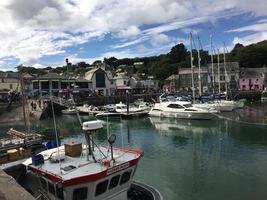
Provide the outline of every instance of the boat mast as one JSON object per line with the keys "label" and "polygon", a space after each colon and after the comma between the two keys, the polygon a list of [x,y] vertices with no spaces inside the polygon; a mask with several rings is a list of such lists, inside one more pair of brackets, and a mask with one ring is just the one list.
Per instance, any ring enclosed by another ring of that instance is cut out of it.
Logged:
{"label": "boat mast", "polygon": [[220,78],[220,62],[219,58],[220,60],[219,53],[219,49],[217,49],[217,57],[218,71],[218,86],[219,96],[221,92]]}
{"label": "boat mast", "polygon": [[227,82],[227,76],[226,65],[225,50],[225,41],[224,43],[223,54],[224,64],[225,78],[225,84],[226,98],[227,101],[228,97],[228,88],[227,85],[228,87]]}
{"label": "boat mast", "polygon": [[199,96],[203,95],[202,94],[201,77],[201,67],[200,69],[201,65],[200,50],[200,40],[198,36],[198,77],[199,91]]}
{"label": "boat mast", "polygon": [[22,102],[23,114],[24,122],[25,130],[29,131],[30,130],[30,126],[29,113],[28,109],[26,109],[25,104],[26,106],[27,102],[25,95],[25,88],[23,76],[22,72],[19,73],[20,79],[21,90],[22,98]]}
{"label": "boat mast", "polygon": [[213,58],[213,50],[212,45],[213,47],[212,42],[212,34],[210,34],[210,45],[211,59],[212,74],[211,78],[212,76],[212,86],[213,96],[215,92],[214,90],[215,82],[214,77],[214,73]]}
{"label": "boat mast", "polygon": [[192,88],[193,102],[194,104],[195,99],[195,95],[194,80],[194,75],[193,62],[192,47],[192,34],[190,31],[190,53],[191,67],[191,79],[192,85],[191,83]]}

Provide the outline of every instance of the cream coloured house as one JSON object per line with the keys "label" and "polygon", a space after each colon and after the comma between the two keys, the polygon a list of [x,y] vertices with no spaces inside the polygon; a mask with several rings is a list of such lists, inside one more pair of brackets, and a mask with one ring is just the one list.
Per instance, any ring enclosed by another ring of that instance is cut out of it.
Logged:
{"label": "cream coloured house", "polygon": [[15,72],[0,72],[0,91],[21,91],[19,75],[19,73]]}
{"label": "cream coloured house", "polygon": [[105,70],[104,67],[96,67],[90,70],[91,71],[86,72],[84,78],[90,81],[92,81],[92,89],[97,93],[101,95],[107,96],[114,95],[115,93],[116,85],[112,75],[112,72],[108,70]]}

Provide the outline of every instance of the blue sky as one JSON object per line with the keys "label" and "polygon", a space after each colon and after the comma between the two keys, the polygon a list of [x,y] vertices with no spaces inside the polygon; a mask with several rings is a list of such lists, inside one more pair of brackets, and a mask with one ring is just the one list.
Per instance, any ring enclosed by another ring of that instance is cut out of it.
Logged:
{"label": "blue sky", "polygon": [[0,0],[0,17],[1,21],[0,28],[0,70],[13,70],[17,65],[22,64],[36,67],[57,66],[62,66],[67,56],[72,63],[83,61],[91,63],[95,60],[113,56],[117,58],[151,56],[169,52],[171,47],[181,42],[188,46],[189,42],[189,32],[193,33],[195,40],[198,35],[204,49],[209,50],[209,35],[213,35],[214,48],[222,51],[224,41],[230,51],[236,42],[246,45],[267,39],[267,7],[266,0],[200,0],[145,0],[67,0]]}

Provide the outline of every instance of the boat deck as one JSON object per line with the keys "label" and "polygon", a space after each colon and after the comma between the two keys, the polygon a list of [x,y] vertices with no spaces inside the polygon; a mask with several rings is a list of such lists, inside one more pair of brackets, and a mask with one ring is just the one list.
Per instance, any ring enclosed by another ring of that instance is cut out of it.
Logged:
{"label": "boat deck", "polygon": [[[91,155],[87,158],[87,151],[84,145],[82,153],[80,157],[75,157],[65,156],[64,160],[57,162],[52,162],[51,158],[53,154],[61,154],[65,152],[64,146],[48,150],[40,153],[44,156],[44,164],[39,165],[35,166],[31,164],[32,160],[29,159],[23,163],[26,165],[28,165],[31,169],[41,173],[43,173],[57,177],[57,181],[62,182],[77,178],[78,177],[89,176],[94,179],[102,175],[105,176],[111,174],[115,169],[121,170],[129,167],[137,162],[143,152],[139,151],[119,149],[115,148],[114,151],[114,156],[115,162],[110,162],[110,166],[106,166],[102,164],[104,160],[111,160],[110,151],[105,147],[99,147],[100,151],[95,147],[94,155],[97,162],[96,163]],[[106,158],[102,155],[108,155]]]}

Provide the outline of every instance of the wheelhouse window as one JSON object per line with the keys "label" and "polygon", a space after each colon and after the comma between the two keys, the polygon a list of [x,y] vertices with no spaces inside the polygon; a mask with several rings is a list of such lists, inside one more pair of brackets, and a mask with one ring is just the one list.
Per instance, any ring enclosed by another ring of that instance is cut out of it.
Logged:
{"label": "wheelhouse window", "polygon": [[87,187],[81,187],[83,188],[78,188],[73,191],[73,200],[86,200],[87,198]]}
{"label": "wheelhouse window", "polygon": [[170,104],[166,107],[172,108],[179,109],[185,108],[184,107],[178,104]]}
{"label": "wheelhouse window", "polygon": [[55,195],[55,191],[54,184],[50,182],[48,182],[48,190],[51,194]]}
{"label": "wheelhouse window", "polygon": [[130,179],[132,170],[128,171],[127,171],[122,174],[120,182],[120,185],[127,183]]}
{"label": "wheelhouse window", "polygon": [[185,104],[184,107],[188,108],[192,107],[192,104]]}
{"label": "wheelhouse window", "polygon": [[106,181],[103,181],[99,183],[98,184],[96,187],[95,196],[101,195],[102,194],[106,192],[108,184],[108,180],[104,180]]}
{"label": "wheelhouse window", "polygon": [[40,177],[40,181],[42,189],[47,191],[47,182],[44,178]]}
{"label": "wheelhouse window", "polygon": [[57,183],[56,188],[56,194],[59,199],[63,200],[64,198],[63,189],[62,185],[58,185]]}
{"label": "wheelhouse window", "polygon": [[117,175],[113,177],[112,177],[110,181],[109,188],[110,189],[111,189],[117,186],[119,182],[120,176],[121,175]]}

